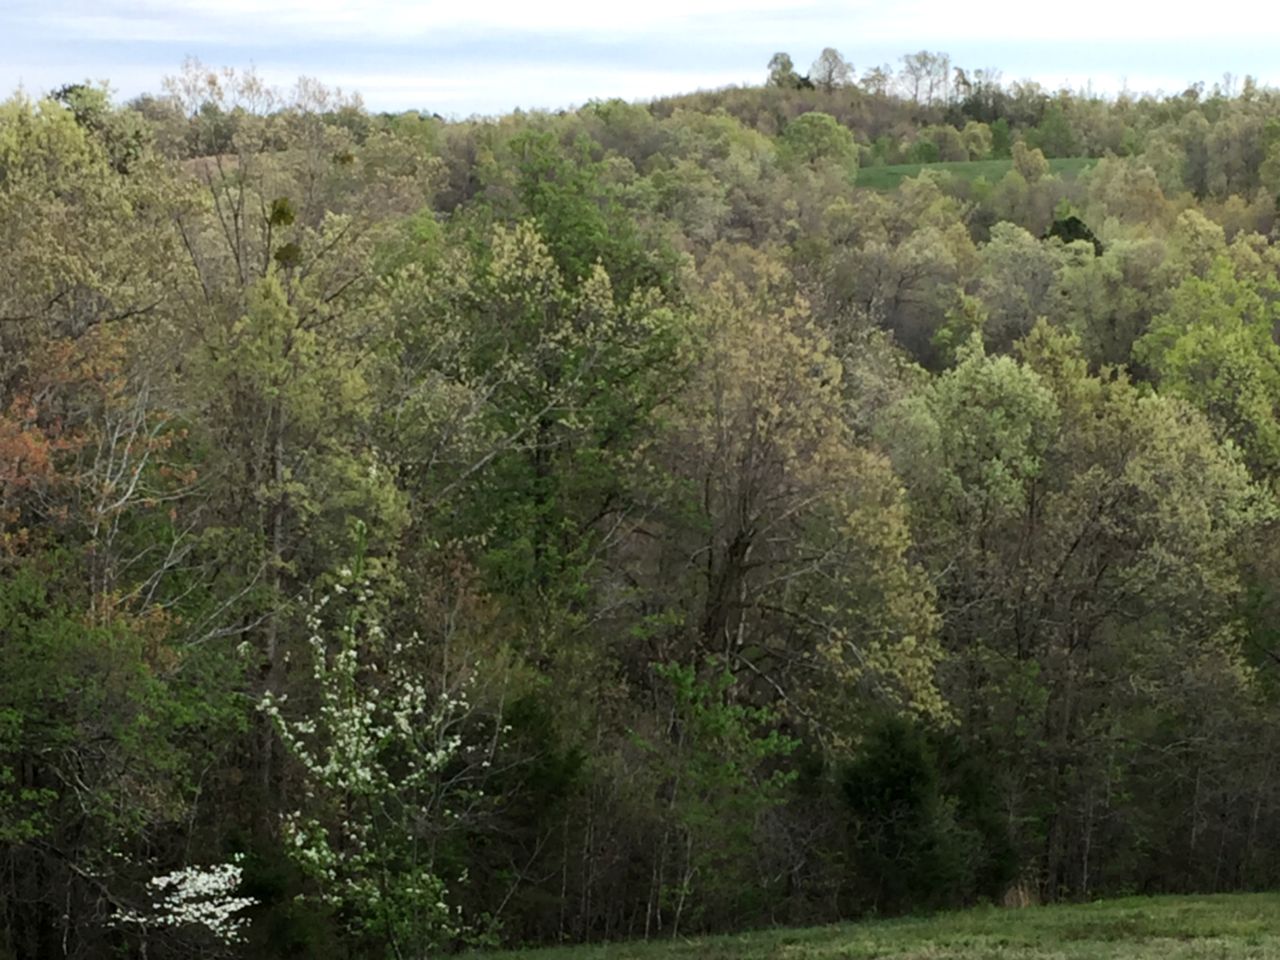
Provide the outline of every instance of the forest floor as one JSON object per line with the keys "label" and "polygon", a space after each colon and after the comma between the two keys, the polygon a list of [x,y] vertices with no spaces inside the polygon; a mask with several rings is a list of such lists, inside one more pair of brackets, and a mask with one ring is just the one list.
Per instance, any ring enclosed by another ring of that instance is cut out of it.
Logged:
{"label": "forest floor", "polygon": [[[1125,898],[1086,904],[1006,909],[989,907],[916,918],[873,921],[800,929],[770,930],[740,935],[529,950],[529,960],[986,960],[990,958],[1038,960],[1202,960],[1280,960],[1280,893],[1179,897]],[[516,953],[472,954],[470,959],[512,960]]]}
{"label": "forest floor", "polygon": [[[857,185],[876,190],[893,190],[905,179],[917,176],[925,169],[948,173],[958,178],[971,181],[983,178],[993,184],[1000,180],[1012,167],[1012,161],[1008,159],[993,160],[869,166],[859,169]],[[1085,157],[1066,158],[1053,158],[1048,161],[1051,173],[1070,179],[1095,162],[1097,158]]]}

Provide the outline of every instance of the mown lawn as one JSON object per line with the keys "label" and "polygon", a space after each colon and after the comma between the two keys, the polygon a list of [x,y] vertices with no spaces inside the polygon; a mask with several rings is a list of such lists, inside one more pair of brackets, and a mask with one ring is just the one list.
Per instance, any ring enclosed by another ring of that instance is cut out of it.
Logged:
{"label": "mown lawn", "polygon": [[[880,190],[894,190],[904,179],[917,176],[924,169],[941,171],[966,180],[975,180],[981,177],[994,184],[1012,168],[1012,161],[1008,159],[995,160],[873,166],[862,168],[858,171],[857,186]],[[1082,157],[1052,159],[1048,161],[1051,172],[1067,177],[1073,177],[1095,162],[1096,158]]]}
{"label": "mown lawn", "polygon": [[1280,893],[1194,897],[1127,898],[1086,904],[1008,910],[988,908],[943,914],[928,918],[885,920],[802,929],[775,930],[732,936],[643,943],[619,943],[512,953],[472,954],[470,960],[508,960],[527,955],[528,960],[783,960],[981,960],[988,958],[1028,958],[1036,960],[1186,960],[1197,957],[1227,960],[1280,960]]}

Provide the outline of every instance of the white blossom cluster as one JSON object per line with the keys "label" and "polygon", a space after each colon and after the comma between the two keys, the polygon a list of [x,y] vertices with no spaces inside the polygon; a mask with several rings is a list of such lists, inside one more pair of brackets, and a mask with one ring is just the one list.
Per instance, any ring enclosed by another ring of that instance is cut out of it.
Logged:
{"label": "white blossom cluster", "polygon": [[[451,685],[428,683],[422,672],[430,659],[425,643],[416,634],[393,643],[380,623],[378,600],[370,581],[343,567],[331,592],[312,605],[307,614],[311,669],[318,705],[306,716],[289,716],[284,697],[264,697],[260,707],[273,721],[286,748],[303,768],[305,809],[285,815],[283,829],[291,857],[320,883],[321,899],[369,922],[392,911],[427,919],[433,929],[448,936],[457,932],[457,911],[448,907],[446,883],[432,871],[428,845],[419,842],[447,826],[465,797],[484,795],[468,774],[445,773],[450,764],[478,774],[487,771],[498,740],[464,746],[463,729],[474,711],[469,698],[475,675],[470,671]],[[424,849],[420,863],[404,864],[404,851]],[[394,879],[388,877],[387,861],[397,861]]]}
{"label": "white blossom cluster", "polygon": [[117,918],[117,923],[176,928],[192,926],[201,927],[217,939],[229,944],[241,941],[248,921],[240,912],[258,903],[254,898],[234,895],[242,880],[241,858],[237,857],[230,862],[208,866],[190,866],[151,879],[147,884],[153,893],[153,902],[146,912],[124,911]]}

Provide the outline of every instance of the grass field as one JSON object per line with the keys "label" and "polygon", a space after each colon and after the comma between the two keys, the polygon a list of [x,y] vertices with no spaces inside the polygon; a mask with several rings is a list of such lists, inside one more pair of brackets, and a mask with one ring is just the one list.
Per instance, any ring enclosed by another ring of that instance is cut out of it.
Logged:
{"label": "grass field", "polygon": [[627,944],[623,943],[472,956],[506,960],[527,955],[528,960],[976,960],[1026,958],[1033,960],[1178,960],[1217,958],[1224,960],[1280,960],[1280,893],[1193,897],[1128,898],[1095,903],[1010,910],[987,908],[943,914],[929,918],[888,920],[687,940]]}
{"label": "grass field", "polygon": [[[893,190],[905,179],[917,176],[924,169],[941,171],[966,180],[975,180],[981,177],[993,183],[1002,178],[1013,166],[1010,159],[995,160],[934,163],[930,164],[907,164],[865,167],[858,171],[857,186],[880,190]],[[1084,169],[1095,162],[1095,158],[1079,157],[1075,158],[1057,158],[1048,160],[1051,172],[1066,177],[1076,176]]]}

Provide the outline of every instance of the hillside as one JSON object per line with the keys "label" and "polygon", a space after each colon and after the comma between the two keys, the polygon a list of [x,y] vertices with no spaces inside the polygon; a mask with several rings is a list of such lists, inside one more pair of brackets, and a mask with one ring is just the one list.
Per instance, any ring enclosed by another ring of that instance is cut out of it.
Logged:
{"label": "hillside", "polygon": [[[1280,889],[1280,159],[1280,92],[1258,88],[1114,99],[1001,83],[913,54],[898,77],[854,79],[833,54],[811,78],[776,57],[767,86],[450,122],[425,111],[378,113],[312,80],[278,91],[256,74],[189,64],[157,95],[117,104],[106,86],[76,84],[0,107],[0,956],[415,958],[471,946],[587,943],[919,914],[1026,895],[1043,901]],[[957,956],[967,942],[1067,956],[1218,950],[1217,941],[1176,939],[1224,929],[1246,946],[1262,899],[1086,907],[967,915],[750,938],[762,955]]]}

